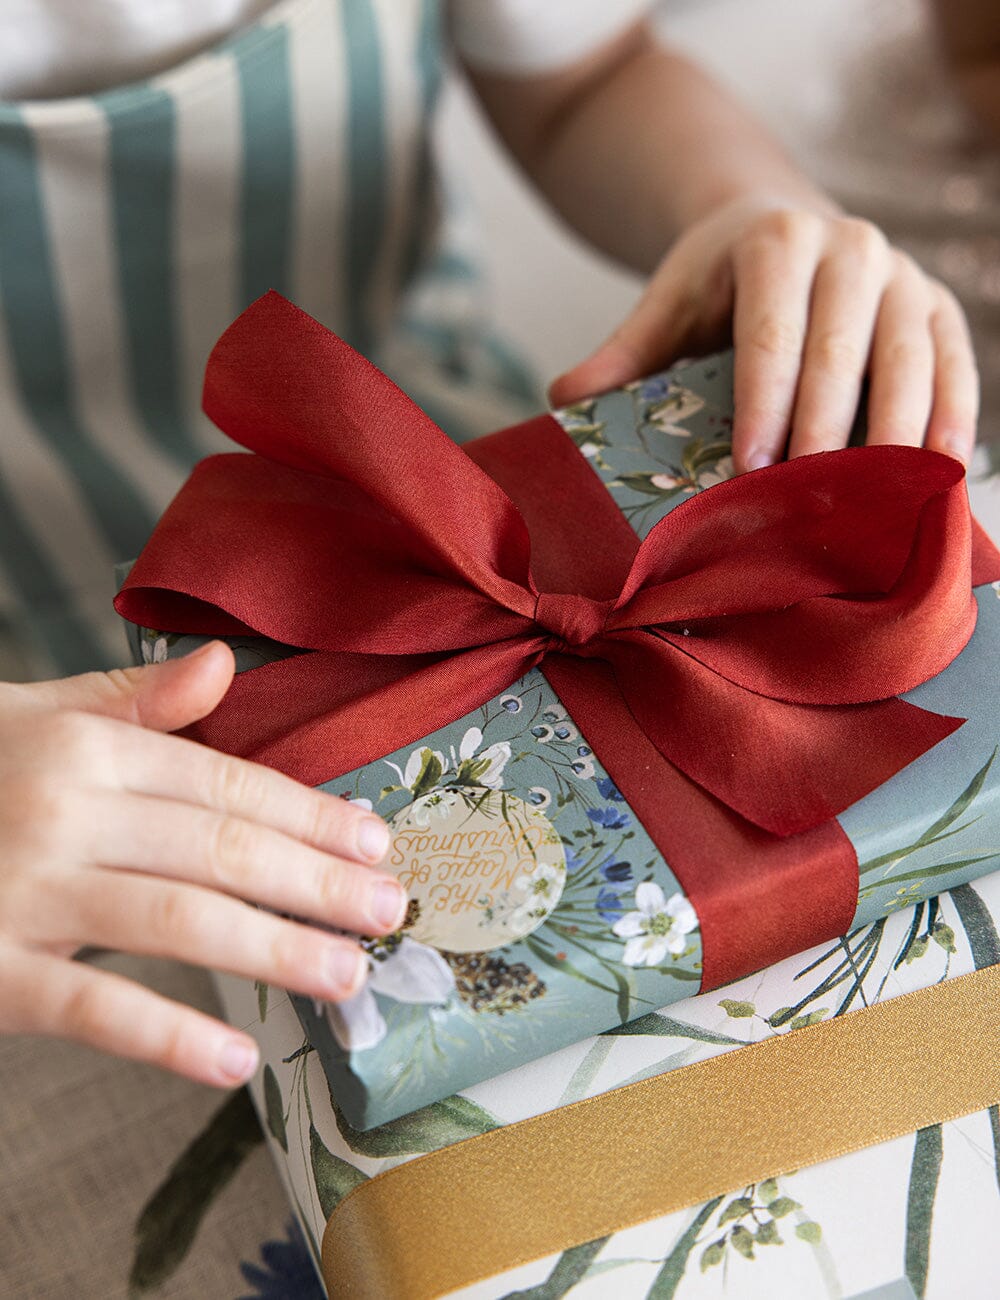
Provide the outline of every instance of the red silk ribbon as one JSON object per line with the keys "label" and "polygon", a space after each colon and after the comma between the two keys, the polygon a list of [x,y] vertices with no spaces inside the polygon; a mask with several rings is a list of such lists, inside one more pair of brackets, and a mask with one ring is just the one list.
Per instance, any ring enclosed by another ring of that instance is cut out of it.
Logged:
{"label": "red silk ribbon", "polygon": [[640,543],[605,488],[556,422],[546,415],[459,449],[385,376],[311,318],[272,292],[250,307],[223,335],[208,362],[203,405],[222,430],[258,455],[217,455],[199,465],[164,516],[115,603],[122,616],[142,625],[208,635],[261,634],[306,652],[243,674],[197,735],[218,748],[257,759],[315,786],[411,743],[485,703],[538,664],[666,857],[700,916],[707,988],[842,933],[854,918],[858,863],[835,817],[962,724],[893,698],[941,671],[964,647],[976,622],[970,556],[980,581],[1000,574],[1000,555],[972,527],[960,465],[943,455],[905,447],[866,448],[806,457],[721,484],[675,508]]}

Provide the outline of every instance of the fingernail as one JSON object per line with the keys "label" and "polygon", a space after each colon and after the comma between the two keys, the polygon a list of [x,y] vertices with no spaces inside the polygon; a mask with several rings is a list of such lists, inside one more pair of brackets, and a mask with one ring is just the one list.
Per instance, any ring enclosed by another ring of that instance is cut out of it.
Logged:
{"label": "fingernail", "polygon": [[747,469],[751,471],[767,467],[774,463],[774,458],[769,452],[758,450],[751,453],[746,460]]}
{"label": "fingernail", "polygon": [[358,949],[338,945],[330,949],[327,961],[328,974],[331,987],[335,996],[342,997],[353,993],[361,981],[364,961],[363,955]]}
{"label": "fingernail", "polygon": [[364,857],[373,862],[381,861],[386,855],[389,849],[390,841],[390,833],[386,823],[376,817],[364,817],[359,823],[357,830],[357,841],[358,849]]}
{"label": "fingernail", "polygon": [[256,1045],[248,1043],[242,1039],[230,1039],[224,1045],[219,1056],[219,1067],[222,1073],[235,1082],[243,1083],[256,1072],[259,1060],[259,1053]]}
{"label": "fingernail", "polygon": [[378,928],[388,930],[398,928],[404,919],[407,905],[407,898],[402,886],[393,880],[383,879],[374,884],[371,902],[371,916]]}

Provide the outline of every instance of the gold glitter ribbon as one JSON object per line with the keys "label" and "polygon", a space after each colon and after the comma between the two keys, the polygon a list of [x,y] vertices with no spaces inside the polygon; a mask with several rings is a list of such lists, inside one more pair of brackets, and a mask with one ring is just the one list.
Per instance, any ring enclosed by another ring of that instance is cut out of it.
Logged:
{"label": "gold glitter ribbon", "polygon": [[520,1265],[794,1170],[1000,1103],[1000,966],[993,966],[575,1103],[440,1149],[373,1177],[350,1192],[331,1214],[323,1239],[323,1273],[331,1297],[364,1300],[429,1300]]}

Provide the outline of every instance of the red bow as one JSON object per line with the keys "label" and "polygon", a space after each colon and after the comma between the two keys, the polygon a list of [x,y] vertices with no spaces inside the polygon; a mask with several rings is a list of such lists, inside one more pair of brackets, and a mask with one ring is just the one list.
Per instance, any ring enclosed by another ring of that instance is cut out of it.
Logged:
{"label": "red bow", "polygon": [[[146,626],[215,635],[254,633],[309,652],[240,675],[224,703],[198,731],[209,742],[319,784],[421,738],[491,699],[538,664],[658,844],[700,913],[708,985],[844,931],[857,903],[856,861],[834,817],[962,724],[891,698],[941,671],[963,648],[976,622],[970,579],[970,518],[959,464],[941,455],[903,447],[868,448],[803,458],[719,485],[676,508],[640,543],[602,484],[554,420],[545,416],[460,449],[374,367],[279,295],[269,294],[240,316],[214,348],[206,374],[205,409],[221,428],[258,455],[215,456],[199,465],[164,517],[117,600],[119,613]],[[716,938],[713,918],[750,905],[746,936]]]}

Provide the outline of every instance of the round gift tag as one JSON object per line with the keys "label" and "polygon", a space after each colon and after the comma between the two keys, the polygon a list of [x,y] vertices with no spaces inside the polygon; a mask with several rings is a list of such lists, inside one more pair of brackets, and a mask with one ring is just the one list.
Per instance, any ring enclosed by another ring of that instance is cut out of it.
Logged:
{"label": "round gift tag", "polygon": [[486,951],[512,943],[535,930],[550,914],[562,893],[566,874],[564,849],[557,831],[542,812],[509,793],[490,792],[479,795],[443,790],[432,800],[419,800],[389,820],[395,840],[386,867],[396,874],[418,905],[409,935],[441,950],[466,953]]}

